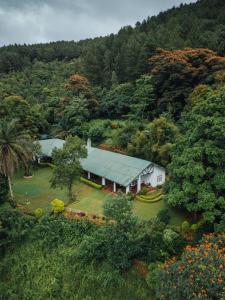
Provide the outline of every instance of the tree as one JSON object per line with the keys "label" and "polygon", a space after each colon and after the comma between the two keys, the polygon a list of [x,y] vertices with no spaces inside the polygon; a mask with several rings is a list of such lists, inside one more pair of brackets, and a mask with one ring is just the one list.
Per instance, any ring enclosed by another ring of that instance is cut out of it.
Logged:
{"label": "tree", "polygon": [[4,174],[8,178],[8,182],[11,200],[14,207],[16,204],[13,193],[12,186],[12,177],[15,172],[19,167],[21,163],[26,166],[33,156],[33,144],[30,139],[29,136],[20,131],[17,131],[16,125],[18,120],[12,120],[11,122],[5,121],[0,122],[0,173]]}
{"label": "tree", "polygon": [[156,288],[156,295],[157,299],[164,299],[168,300],[179,299],[200,299],[204,300],[211,299],[224,299],[225,295],[224,287],[225,273],[225,234],[216,235],[214,234],[204,236],[200,244],[196,246],[187,246],[180,260],[173,259],[166,261],[158,271],[154,271],[157,273]]}
{"label": "tree", "polygon": [[179,134],[178,128],[173,122],[169,120],[165,117],[159,117],[161,118],[154,119],[143,131],[139,131],[132,137],[130,142],[128,146],[128,151],[130,154],[138,156],[143,158],[148,159],[165,166],[170,162],[170,157],[171,151],[175,145],[175,141]]}
{"label": "tree", "polygon": [[80,162],[81,159],[87,157],[87,151],[85,145],[81,139],[75,136],[76,137],[69,136],[66,141],[62,149],[54,149],[52,156],[55,167],[53,170],[53,175],[51,179],[51,183],[52,187],[61,187],[59,188],[67,187],[68,191],[68,197],[70,201],[73,197],[72,192],[72,188],[74,180],[78,179],[80,175],[82,170]]}
{"label": "tree", "polygon": [[75,74],[69,77],[69,83],[65,85],[65,86],[67,90],[67,96],[70,98],[77,97],[86,99],[88,109],[92,114],[96,112],[99,104],[96,98],[95,97],[92,87],[90,83],[86,77],[79,74]]}
{"label": "tree", "polygon": [[170,179],[167,186],[167,192],[165,198],[170,205],[184,208],[191,212],[198,213],[202,213],[205,220],[211,222],[219,222],[223,214],[225,214],[225,142],[225,89],[223,88],[219,91],[213,92],[209,92],[207,97],[199,98],[197,102],[190,113],[186,113],[182,119],[182,129],[183,135],[178,138],[172,153],[172,161],[168,169]]}
{"label": "tree", "polygon": [[33,135],[37,133],[37,129],[36,118],[38,121],[38,116],[32,109],[29,103],[20,96],[9,96],[5,98],[0,102],[0,117],[2,117],[8,120],[17,119],[17,124],[14,124],[17,126],[18,130],[26,131],[31,134],[33,134]]}
{"label": "tree", "polygon": [[135,119],[142,119],[140,120],[151,118],[154,116],[154,112],[156,105],[156,96],[154,90],[153,77],[149,75],[143,75],[139,78],[141,79],[136,80],[135,86],[135,90],[133,95],[133,99],[131,105],[131,116],[132,114]]}
{"label": "tree", "polygon": [[6,176],[0,173],[0,203],[4,202],[5,201],[6,201],[8,194],[9,190],[7,178]]}
{"label": "tree", "polygon": [[113,85],[111,89],[105,93],[101,100],[101,106],[102,114],[107,117],[112,118],[123,116],[129,113],[130,111],[130,105],[132,102],[134,88],[133,84],[129,83],[125,83],[123,84]]}
{"label": "tree", "polygon": [[77,97],[73,97],[68,104],[64,109],[58,116],[58,122],[57,126],[58,132],[64,138],[71,134],[74,135],[78,135],[82,138],[84,133],[85,129],[85,123],[88,121],[89,117],[89,113],[87,105],[87,100],[82,98]]}
{"label": "tree", "polygon": [[157,107],[158,113],[166,112],[170,112],[172,116],[178,119],[185,106],[188,104],[189,95],[196,86],[200,84],[215,84],[217,76],[216,75],[220,70],[224,70],[225,66],[225,62],[224,57],[218,57],[214,51],[207,49],[201,49],[184,48],[186,49],[171,51],[162,49],[158,49],[155,55],[149,59],[151,73],[154,77],[155,89],[157,96]]}

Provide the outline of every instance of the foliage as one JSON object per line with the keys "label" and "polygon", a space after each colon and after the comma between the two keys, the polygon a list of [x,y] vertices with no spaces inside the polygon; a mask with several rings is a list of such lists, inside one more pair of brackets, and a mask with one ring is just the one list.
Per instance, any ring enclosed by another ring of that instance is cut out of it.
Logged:
{"label": "foliage", "polygon": [[188,221],[184,221],[183,223],[182,221],[181,228],[184,233],[189,231],[190,229],[190,223]]}
{"label": "foliage", "polygon": [[35,209],[35,213],[34,211],[35,216],[37,219],[41,218],[44,214],[44,210],[42,208],[39,208]]}
{"label": "foliage", "polygon": [[144,158],[155,162],[165,166],[170,162],[170,155],[171,151],[175,144],[175,141],[179,134],[179,131],[176,125],[171,121],[164,117],[162,117],[153,120],[143,131],[137,131],[132,137],[128,146],[128,150],[129,154],[136,156],[140,156]]}
{"label": "foliage", "polygon": [[13,206],[17,205],[16,204],[13,193],[12,188],[11,180],[13,175],[18,168],[21,164],[26,167],[32,158],[34,151],[34,147],[31,141],[29,136],[20,130],[16,127],[17,120],[14,119],[9,122],[5,119],[0,121],[0,170],[1,174],[3,174],[8,178],[8,182],[10,194],[11,201]]}
{"label": "foliage", "polygon": [[225,123],[225,90],[221,89],[218,93],[210,93],[195,105],[192,110],[191,114],[184,115],[183,120],[183,127],[184,135],[177,140],[176,145],[173,151],[172,162],[169,167],[169,180],[166,190],[167,192],[165,197],[170,205],[184,208],[191,212],[196,212],[203,213],[203,216],[206,221],[218,223],[224,213],[224,193],[225,189],[224,182],[224,169],[225,163],[224,159],[225,155],[224,151],[225,129],[224,125]]}
{"label": "foliage", "polygon": [[[3,240],[8,249],[1,261],[0,269],[1,273],[1,295],[4,299],[15,298],[22,298],[36,299],[37,297],[44,298],[48,298],[61,299],[65,297],[69,299],[76,295],[77,299],[93,298],[122,299],[130,298],[135,299],[149,299],[150,295],[144,281],[135,273],[131,272],[125,276],[107,263],[101,264],[102,263],[95,264],[91,262],[86,264],[78,258],[78,251],[80,243],[88,236],[93,236],[98,227],[84,220],[83,221],[67,220],[61,217],[49,216],[42,217],[38,222],[22,215],[16,211],[10,210],[10,212],[6,211],[0,215],[1,221],[1,245]],[[34,279],[31,288],[29,278]],[[10,234],[3,237],[3,232]],[[12,243],[9,249],[9,239]]]}
{"label": "foliage", "polygon": [[147,195],[148,193],[148,188],[144,186],[144,187],[141,188],[140,195]]}
{"label": "foliage", "polygon": [[149,61],[150,62],[151,74],[153,74],[155,79],[155,87],[157,94],[158,107],[157,108],[159,113],[163,113],[168,112],[176,118],[178,118],[183,109],[188,103],[188,97],[194,87],[200,84],[215,84],[215,73],[225,68],[225,62],[223,57],[216,56],[216,53],[208,49],[200,49],[184,48],[186,49],[171,51],[162,49],[158,49],[155,56],[151,57]]}
{"label": "foliage", "polygon": [[88,185],[100,190],[101,188],[102,190],[103,186],[89,180],[83,177],[80,177],[80,180],[86,184],[88,184]]}
{"label": "foliage", "polygon": [[158,214],[157,215],[157,219],[161,222],[166,223],[164,224],[169,224],[169,222],[171,218],[169,211],[169,209],[167,208],[160,210]]}
{"label": "foliage", "polygon": [[9,192],[8,181],[6,176],[0,173],[0,203],[2,203],[7,200],[7,197]]}
{"label": "foliage", "polygon": [[16,246],[17,244],[17,246],[22,242],[29,232],[32,227],[34,223],[32,219],[29,217],[23,215],[18,211],[14,209],[5,209],[0,211],[0,255],[2,255],[6,253]]}
{"label": "foliage", "polygon": [[138,79],[136,80],[135,85],[135,90],[133,94],[133,98],[131,106],[131,114],[134,119],[141,119],[139,120],[148,119],[152,119],[154,116],[154,111],[156,104],[156,94],[155,96],[153,77],[149,75],[143,75]]}
{"label": "foliage", "polygon": [[65,209],[65,205],[63,201],[59,199],[55,199],[51,201],[52,209],[55,214],[60,213],[62,213]]}
{"label": "foliage", "polygon": [[157,299],[223,299],[225,296],[224,286],[225,274],[224,268],[225,264],[224,254],[225,238],[225,234],[218,235],[213,234],[209,235],[205,235],[199,245],[193,247],[188,245],[180,260],[173,259],[173,260],[166,261],[162,269],[158,271],[158,280],[155,281],[156,285],[156,293]]}
{"label": "foliage", "polygon": [[88,136],[91,140],[92,142],[97,143],[101,142],[104,136],[105,130],[104,126],[100,124],[101,125],[96,125],[91,127],[88,132]]}
{"label": "foliage", "polygon": [[136,196],[136,200],[141,201],[139,202],[150,203],[154,203],[162,200],[162,195],[158,195],[158,196],[151,197],[149,198],[148,196],[148,198],[141,196]]}
{"label": "foliage", "polygon": [[133,205],[128,196],[120,195],[117,197],[109,198],[104,207],[104,213],[107,223],[96,230],[94,234],[90,236],[86,236],[79,246],[79,258],[86,263],[90,263],[93,260],[98,263],[106,261],[116,268],[122,270],[127,269],[131,266],[133,258],[142,259],[148,262],[164,261],[165,257],[169,257],[174,254],[179,254],[184,244],[184,241],[180,234],[171,229],[170,233],[171,239],[167,239],[165,224],[161,223],[156,220],[139,224],[137,219],[132,215],[132,205]]}
{"label": "foliage", "polygon": [[52,156],[55,167],[53,170],[53,176],[51,180],[52,187],[62,187],[66,186],[68,189],[68,198],[72,200],[72,188],[74,180],[79,178],[82,170],[81,171],[80,159],[87,157],[87,151],[84,143],[77,137],[69,136],[64,144],[62,149],[58,149],[54,150]]}

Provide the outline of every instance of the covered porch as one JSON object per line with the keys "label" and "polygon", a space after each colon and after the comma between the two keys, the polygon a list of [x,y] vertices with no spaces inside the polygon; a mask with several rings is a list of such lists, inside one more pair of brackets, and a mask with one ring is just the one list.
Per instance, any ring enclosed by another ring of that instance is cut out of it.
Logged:
{"label": "covered porch", "polygon": [[92,181],[98,184],[103,186],[105,190],[115,193],[119,192],[123,192],[127,194],[130,192],[136,194],[140,192],[142,187],[141,176],[138,176],[137,180],[136,180],[132,182],[126,186],[119,184],[118,182],[112,181],[110,179],[103,177],[97,175],[87,171],[84,171],[84,172],[83,176],[87,179]]}

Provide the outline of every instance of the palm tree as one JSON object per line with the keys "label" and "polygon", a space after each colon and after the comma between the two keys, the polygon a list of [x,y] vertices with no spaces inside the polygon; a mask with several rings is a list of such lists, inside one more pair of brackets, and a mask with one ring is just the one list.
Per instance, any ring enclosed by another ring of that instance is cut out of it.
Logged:
{"label": "palm tree", "polygon": [[9,122],[3,120],[0,124],[0,173],[4,174],[8,178],[8,182],[10,194],[11,201],[13,206],[16,206],[16,201],[15,203],[12,187],[12,177],[15,172],[18,168],[21,163],[27,167],[28,162],[32,159],[33,151],[33,144],[30,139],[30,138],[27,134],[18,131],[17,120],[13,120]]}

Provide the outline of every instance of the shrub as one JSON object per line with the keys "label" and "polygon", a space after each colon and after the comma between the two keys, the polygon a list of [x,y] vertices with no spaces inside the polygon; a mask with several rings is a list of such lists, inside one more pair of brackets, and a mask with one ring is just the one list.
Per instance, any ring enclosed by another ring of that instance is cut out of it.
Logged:
{"label": "shrub", "polygon": [[95,126],[90,128],[88,134],[88,136],[92,141],[97,143],[102,141],[102,140],[104,136],[105,129],[102,124],[100,125],[95,125]]}
{"label": "shrub", "polygon": [[156,191],[158,192],[152,192],[149,194],[145,195],[141,195],[139,196],[145,200],[152,200],[156,198],[157,198],[157,197],[162,195],[161,191]]}
{"label": "shrub", "polygon": [[162,195],[158,195],[160,196],[155,197],[151,199],[152,198],[148,199],[150,198],[145,198],[142,196],[136,196],[136,200],[140,201],[141,202],[149,203],[153,203],[161,201],[163,196]]}
{"label": "shrub", "polygon": [[86,184],[100,190],[101,188],[102,190],[103,186],[95,183],[96,182],[93,182],[83,177],[80,177],[80,181],[81,181]]}
{"label": "shrub", "polygon": [[181,226],[183,232],[188,232],[190,229],[190,223],[188,221],[184,221]]}
{"label": "shrub", "polygon": [[167,224],[169,223],[171,216],[170,218],[169,209],[167,208],[160,210],[158,214],[157,213],[157,217],[159,221],[164,223]]}
{"label": "shrub", "polygon": [[38,208],[34,211],[36,212],[34,213],[36,218],[38,219],[42,217],[44,214],[44,212],[42,208]]}
{"label": "shrub", "polygon": [[195,232],[196,230],[197,232],[198,227],[199,229],[198,224],[192,224],[191,226],[191,230]]}
{"label": "shrub", "polygon": [[53,206],[53,212],[56,213],[60,213],[64,211],[65,209],[65,205],[63,201],[59,199],[55,199],[51,201],[51,205]]}
{"label": "shrub", "polygon": [[153,290],[154,290],[155,287],[158,279],[157,272],[159,265],[159,263],[151,263],[148,267],[149,272],[148,273],[146,277],[146,281],[149,288]]}
{"label": "shrub", "polygon": [[140,190],[140,195],[147,195],[149,190],[148,189],[147,187],[142,187],[141,192]]}

